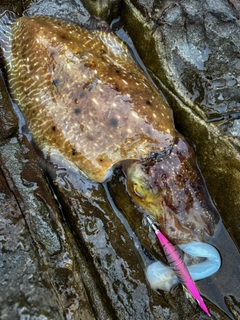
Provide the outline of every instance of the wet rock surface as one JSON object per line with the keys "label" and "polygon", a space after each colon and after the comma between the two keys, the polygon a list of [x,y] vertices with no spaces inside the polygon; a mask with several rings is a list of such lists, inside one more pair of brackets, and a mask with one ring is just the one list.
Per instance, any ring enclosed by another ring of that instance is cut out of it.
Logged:
{"label": "wet rock surface", "polygon": [[17,132],[18,128],[18,121],[16,115],[15,115],[13,110],[12,105],[9,99],[9,96],[5,87],[4,81],[1,73],[0,75],[0,85],[1,89],[0,98],[0,141],[2,141],[6,138]]}
{"label": "wet rock surface", "polygon": [[[62,167],[56,167],[49,163],[46,169],[46,176],[43,175],[32,148],[22,131],[18,131],[18,121],[13,111],[4,83],[0,81],[1,96],[0,105],[0,205],[1,209],[0,224],[0,314],[2,319],[19,319],[24,317],[33,319],[206,319],[205,315],[184,296],[181,286],[176,286],[169,294],[156,292],[150,289],[145,277],[144,270],[153,257],[164,260],[163,254],[154,236],[142,222],[142,216],[134,207],[125,190],[124,178],[118,169],[113,179],[107,186],[90,182]],[[163,39],[157,31],[167,30],[164,36],[166,48],[173,43],[167,37],[168,29],[176,18],[178,33],[182,24],[179,13],[190,14],[189,32],[194,33],[194,27],[190,22],[195,16],[199,27],[203,19],[200,13],[200,3],[196,1],[186,4],[182,0],[181,5],[168,1],[162,2],[160,7],[153,2],[125,1],[121,11],[121,17],[152,77],[164,92],[175,111],[177,126],[197,144],[198,157],[212,195],[218,206],[226,226],[234,240],[239,245],[239,235],[238,210],[240,201],[239,194],[239,156],[236,141],[227,139],[218,129],[218,125],[206,123],[203,119],[211,118],[213,113],[194,96],[193,91],[200,92],[204,86],[204,70],[199,70],[199,65],[192,68],[191,63],[205,63],[204,57],[213,52],[215,47],[198,49],[198,43],[202,38],[199,33],[190,52],[196,53],[195,60],[185,64],[180,61],[188,58],[185,48],[180,56],[174,55],[170,62],[181,69],[168,72],[162,66],[168,66],[167,59],[163,62],[160,56],[166,56],[167,52],[155,50],[156,39]],[[239,318],[239,285],[237,275],[240,270],[229,266],[229,260],[238,265],[237,251],[231,255],[231,240],[227,233],[220,235],[226,252],[230,250],[223,260],[223,267],[215,277],[198,282],[201,292],[210,300],[206,300],[213,319]],[[1,4],[1,11],[8,9],[16,11],[20,14],[23,7],[30,14],[56,15],[62,18],[72,12],[71,19],[88,19],[89,15],[80,2],[42,1],[34,2],[31,6],[30,1],[9,3]],[[237,20],[236,7],[232,6],[225,10],[227,3],[219,1],[225,15],[218,14],[217,9],[206,11],[216,19],[233,22]],[[88,9],[106,19],[107,0],[102,7],[93,7],[90,1]],[[232,97],[232,85],[219,88],[218,94],[228,93]],[[120,6],[113,1],[114,11],[110,19],[116,17]],[[224,116],[237,112],[230,103]],[[205,98],[213,104],[215,97],[206,91]],[[189,69],[189,73],[182,78],[173,79],[173,75],[178,75]],[[189,88],[188,84],[193,86],[193,77],[200,87]],[[225,299],[228,309],[223,308],[221,299]],[[223,244],[212,241],[221,250]],[[219,109],[213,114],[222,112],[220,100]],[[227,312],[228,316],[219,309],[219,305]],[[233,214],[229,216],[230,204]],[[207,70],[215,70],[211,65]],[[225,72],[220,75],[225,79]],[[220,297],[218,301],[213,297]]]}
{"label": "wet rock surface", "polygon": [[[88,301],[81,279],[81,272],[75,264],[75,260],[71,246],[71,242],[62,225],[58,210],[41,172],[30,145],[27,141],[19,141],[15,136],[0,144],[1,182],[1,265],[1,319],[16,319],[22,317],[41,317],[45,319],[63,319],[69,316],[76,319],[84,316],[88,319],[94,319],[90,306],[87,309]],[[84,309],[79,309],[80,305],[84,305]]]}
{"label": "wet rock surface", "polygon": [[[172,89],[182,101],[205,119],[209,120],[220,119],[239,114],[239,93],[238,89],[239,73],[239,28],[238,11],[226,1],[162,1],[160,5],[155,1],[148,1],[145,5],[140,1],[126,1],[126,10],[133,10],[140,24],[145,19],[147,27],[144,34],[147,42],[140,41],[139,46],[146,46],[141,58],[147,62],[147,66],[155,75],[164,80],[165,85]],[[161,58],[161,64],[158,69],[155,63],[155,53]],[[128,20],[129,14],[123,17]],[[136,23],[132,19],[132,24]]]}

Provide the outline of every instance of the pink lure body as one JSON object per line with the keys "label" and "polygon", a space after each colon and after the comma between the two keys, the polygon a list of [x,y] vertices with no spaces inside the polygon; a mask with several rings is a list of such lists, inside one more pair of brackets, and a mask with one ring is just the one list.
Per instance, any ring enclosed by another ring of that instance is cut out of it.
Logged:
{"label": "pink lure body", "polygon": [[155,232],[162,246],[168,262],[170,266],[175,273],[179,280],[188,290],[192,296],[198,303],[202,310],[209,316],[211,316],[208,310],[206,305],[203,300],[192,278],[191,277],[189,272],[177,248],[169,242],[161,232],[157,229]]}
{"label": "pink lure body", "polygon": [[178,248],[170,243],[167,239],[156,227],[152,222],[150,219],[148,219],[160,242],[164,251],[167,260],[170,266],[175,273],[181,283],[185,286],[192,296],[198,303],[200,307],[209,317],[211,316],[208,310],[206,305],[203,300],[185,264],[182,258]]}

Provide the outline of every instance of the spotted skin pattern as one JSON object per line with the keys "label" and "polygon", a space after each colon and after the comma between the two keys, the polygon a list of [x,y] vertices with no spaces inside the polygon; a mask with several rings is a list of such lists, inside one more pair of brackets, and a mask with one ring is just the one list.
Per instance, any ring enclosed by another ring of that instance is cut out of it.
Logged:
{"label": "spotted skin pattern", "polygon": [[36,146],[45,156],[59,155],[82,170],[88,178],[101,183],[108,175],[109,170],[116,164],[122,164],[126,177],[128,191],[138,206],[156,218],[160,224],[161,230],[173,243],[185,243],[195,240],[204,240],[205,233],[213,235],[220,219],[208,196],[203,179],[197,167],[193,150],[186,140],[175,132],[172,111],[167,105],[160,94],[133,60],[126,45],[110,32],[95,30],[89,30],[69,22],[48,17],[24,17],[12,19],[5,15],[0,18],[1,43],[2,51],[6,61],[6,68],[11,94],[23,113]]}
{"label": "spotted skin pattern", "polygon": [[71,23],[52,18],[40,17],[22,17],[13,22],[11,32],[11,47],[7,56],[8,64],[8,78],[13,97],[21,109],[27,121],[29,129],[38,148],[47,154],[57,150],[65,157],[76,165],[92,180],[102,182],[113,165],[125,159],[140,159],[149,156],[151,152],[168,152],[171,148],[175,133],[171,109],[166,104],[159,93],[136,64],[132,58],[125,44],[112,33],[99,31],[90,31]]}
{"label": "spotted skin pattern", "polygon": [[127,187],[130,194],[139,207],[156,218],[162,231],[172,243],[176,244],[183,243],[188,243],[194,240],[201,241],[205,241],[207,236],[213,236],[221,227],[221,220],[218,212],[213,205],[206,188],[205,183],[196,162],[196,158],[194,150],[185,137],[177,132],[173,147],[170,155],[158,160],[138,161],[124,167],[127,179]]}

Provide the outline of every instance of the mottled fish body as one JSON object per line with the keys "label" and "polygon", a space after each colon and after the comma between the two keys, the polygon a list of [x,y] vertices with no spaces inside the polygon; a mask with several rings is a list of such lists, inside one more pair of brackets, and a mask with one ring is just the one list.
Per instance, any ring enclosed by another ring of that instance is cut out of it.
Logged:
{"label": "mottled fish body", "polygon": [[6,55],[9,85],[14,99],[21,109],[27,121],[29,129],[38,148],[46,153],[56,150],[80,168],[89,178],[99,182],[103,181],[107,175],[108,170],[115,164],[125,159],[139,159],[150,156],[151,152],[163,153],[171,149],[174,136],[174,128],[172,112],[159,93],[136,64],[132,58],[125,44],[116,37],[113,33],[100,31],[91,31],[69,22],[47,17],[21,17],[12,23],[10,35],[10,46]]}

